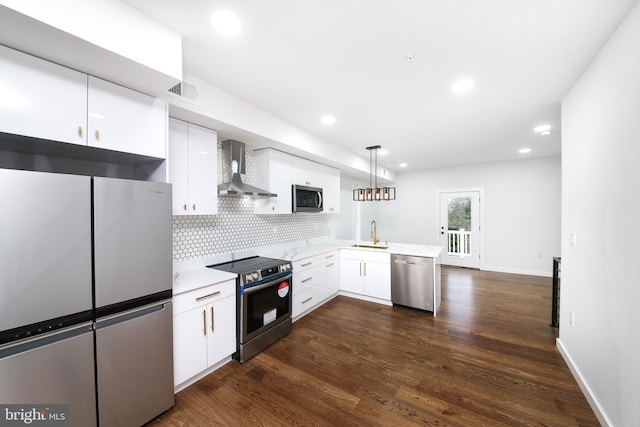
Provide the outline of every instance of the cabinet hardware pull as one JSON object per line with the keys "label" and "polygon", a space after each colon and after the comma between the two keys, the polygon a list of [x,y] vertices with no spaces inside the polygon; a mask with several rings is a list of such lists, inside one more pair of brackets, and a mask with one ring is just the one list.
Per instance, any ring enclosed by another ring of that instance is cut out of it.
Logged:
{"label": "cabinet hardware pull", "polygon": [[203,310],[203,335],[207,336],[206,335],[207,333],[206,330],[206,310]]}
{"label": "cabinet hardware pull", "polygon": [[196,204],[193,204],[192,207],[192,208],[195,212],[196,208]]}
{"label": "cabinet hardware pull", "polygon": [[77,132],[79,137],[82,137],[83,133],[83,131],[82,126],[78,126]]}
{"label": "cabinet hardware pull", "polygon": [[313,279],[311,278],[313,277],[309,277],[307,278],[302,280],[301,283],[305,283]]}
{"label": "cabinet hardware pull", "polygon": [[184,204],[183,207],[184,210],[187,211],[187,204]]}
{"label": "cabinet hardware pull", "polygon": [[359,263],[360,270],[359,275],[362,276],[362,262]]}
{"label": "cabinet hardware pull", "polygon": [[215,323],[214,311],[214,307],[211,307],[211,318],[212,316],[211,331],[212,333],[215,332],[215,327],[214,323]]}
{"label": "cabinet hardware pull", "polygon": [[331,263],[326,265],[327,268],[331,267],[335,265],[335,263]]}
{"label": "cabinet hardware pull", "polygon": [[99,130],[96,129],[94,133],[96,141],[97,140],[101,139],[100,138]]}
{"label": "cabinet hardware pull", "polygon": [[366,266],[367,265],[366,262],[362,264],[364,264],[364,276],[365,276],[367,275]]}
{"label": "cabinet hardware pull", "polygon": [[309,263],[305,263],[300,266],[305,267],[306,267],[313,264],[311,263],[313,262],[307,262]]}
{"label": "cabinet hardware pull", "polygon": [[332,254],[330,255],[328,255],[324,258],[328,259],[332,258],[336,255]]}
{"label": "cabinet hardware pull", "polygon": [[271,210],[272,208],[272,211],[275,211],[275,206],[272,206]]}
{"label": "cabinet hardware pull", "polygon": [[310,297],[305,300],[301,302],[303,303],[300,304],[305,304],[313,299],[313,297]]}
{"label": "cabinet hardware pull", "polygon": [[222,292],[220,291],[215,291],[217,292],[213,292],[213,293],[198,297],[196,297],[196,301],[200,301],[207,298],[216,296],[220,294]]}

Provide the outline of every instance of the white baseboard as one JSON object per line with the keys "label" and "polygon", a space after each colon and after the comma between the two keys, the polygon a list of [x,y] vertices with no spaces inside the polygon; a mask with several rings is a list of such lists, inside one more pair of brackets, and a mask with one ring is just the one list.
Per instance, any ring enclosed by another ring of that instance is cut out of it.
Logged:
{"label": "white baseboard", "polygon": [[599,402],[592,392],[576,365],[559,338],[557,338],[556,345],[561,355],[569,368],[591,407],[599,421],[603,427],[609,427],[613,425],[606,415]]}
{"label": "white baseboard", "polygon": [[518,269],[501,267],[489,266],[481,266],[481,270],[497,272],[516,274],[537,276],[546,277],[552,277],[552,271],[534,270]]}
{"label": "white baseboard", "polygon": [[174,385],[174,394],[175,394],[193,384],[221,367],[226,364],[233,360],[231,355],[211,366],[205,370],[197,374],[180,384]]}
{"label": "white baseboard", "polygon": [[357,294],[340,290],[339,295],[362,300],[376,303],[384,305],[391,306],[393,305],[391,301],[363,295],[359,294]]}

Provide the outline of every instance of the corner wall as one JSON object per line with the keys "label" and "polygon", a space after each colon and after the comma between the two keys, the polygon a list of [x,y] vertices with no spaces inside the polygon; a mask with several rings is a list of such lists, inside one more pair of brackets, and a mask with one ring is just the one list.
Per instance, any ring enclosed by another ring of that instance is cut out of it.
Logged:
{"label": "corner wall", "polygon": [[[640,7],[637,4],[564,99],[562,105],[562,273],[559,347],[603,424],[611,426],[636,426],[640,419],[640,335],[637,330],[640,294],[640,229],[637,225],[640,202]],[[570,241],[575,232],[575,245]],[[575,322],[570,322],[571,312]]]}

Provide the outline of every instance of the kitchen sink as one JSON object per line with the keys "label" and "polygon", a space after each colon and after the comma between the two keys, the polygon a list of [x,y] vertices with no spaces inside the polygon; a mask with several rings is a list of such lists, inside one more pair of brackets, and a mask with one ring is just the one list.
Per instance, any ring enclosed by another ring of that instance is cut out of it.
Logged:
{"label": "kitchen sink", "polygon": [[382,249],[387,249],[390,247],[387,245],[383,245],[375,244],[377,245],[371,244],[355,244],[351,246],[354,247],[363,248]]}

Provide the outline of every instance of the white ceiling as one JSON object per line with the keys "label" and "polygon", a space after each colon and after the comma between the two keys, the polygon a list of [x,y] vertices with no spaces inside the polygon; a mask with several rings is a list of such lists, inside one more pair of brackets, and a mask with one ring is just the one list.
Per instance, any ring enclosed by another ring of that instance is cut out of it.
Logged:
{"label": "white ceiling", "polygon": [[[532,149],[527,158],[560,155],[560,101],[638,0],[367,0],[123,0],[129,4],[183,35],[184,71],[368,159],[367,145],[381,145],[390,152],[378,161],[391,170],[400,171],[398,164],[406,161],[410,170],[524,158],[517,150],[527,147]],[[234,38],[220,36],[210,27],[211,12],[222,9],[234,12],[242,20],[243,31]],[[462,76],[475,79],[475,87],[465,95],[451,93],[451,83]],[[543,122],[552,125],[553,133],[547,137],[535,134],[532,129]],[[333,114],[337,120],[331,128],[320,123],[323,114]]]}

